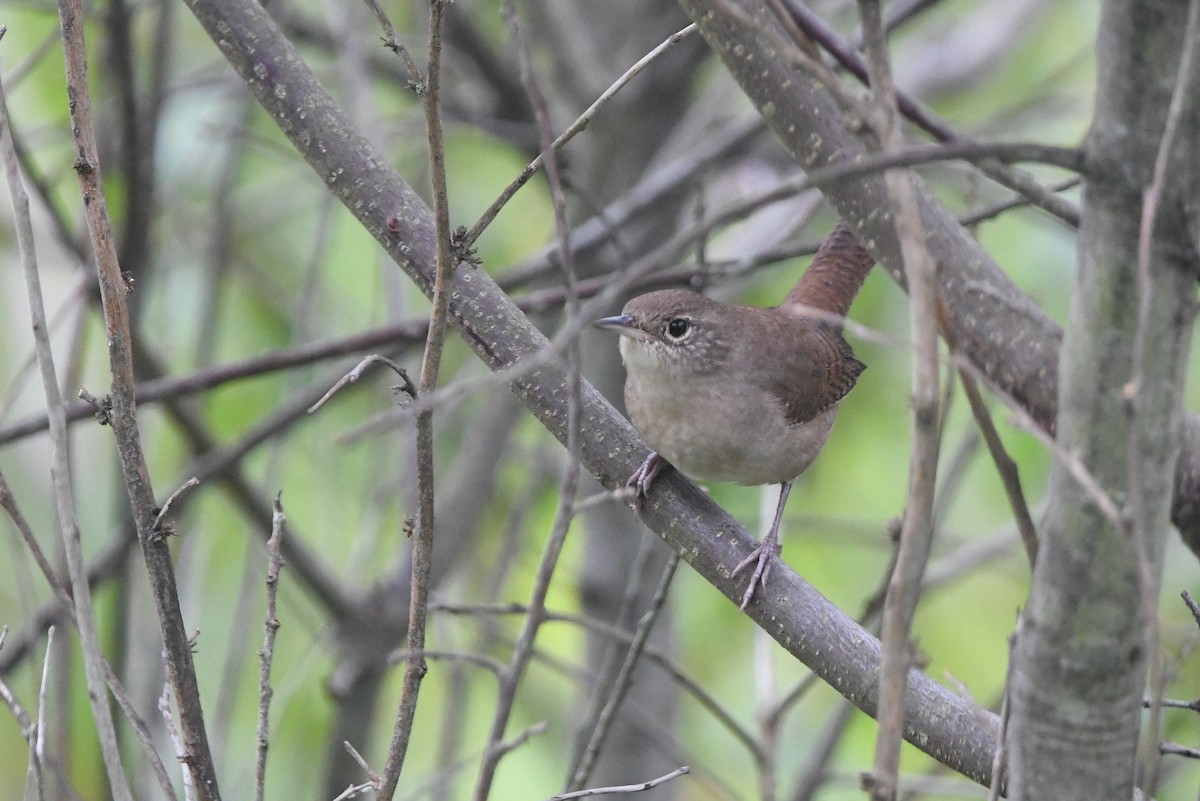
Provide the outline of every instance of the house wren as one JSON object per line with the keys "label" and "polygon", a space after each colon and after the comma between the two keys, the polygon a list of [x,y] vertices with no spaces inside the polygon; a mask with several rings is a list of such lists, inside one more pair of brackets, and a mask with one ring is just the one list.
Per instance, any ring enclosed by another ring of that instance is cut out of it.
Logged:
{"label": "house wren", "polygon": [[793,480],[810,466],[827,440],[840,400],[851,390],[864,367],[843,338],[840,324],[874,261],[843,223],[824,242],[807,271],[779,307],[762,308],[725,304],[688,290],[671,289],[647,293],[629,301],[620,315],[596,320],[595,326],[620,333],[620,352],[626,369],[625,402],[631,421],[655,450],[629,479],[640,503],[666,461],[693,478],[747,485],[781,484],[781,491],[772,526],[761,544],[734,569],[734,574],[755,565],[741,603],[743,611],[768,576],[772,557],[780,554],[779,525]]}

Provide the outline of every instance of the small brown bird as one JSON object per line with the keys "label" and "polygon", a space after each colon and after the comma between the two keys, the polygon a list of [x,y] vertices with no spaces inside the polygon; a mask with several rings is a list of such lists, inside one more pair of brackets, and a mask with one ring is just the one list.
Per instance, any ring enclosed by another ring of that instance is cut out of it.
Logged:
{"label": "small brown bird", "polygon": [[631,421],[655,450],[627,482],[643,498],[666,460],[693,478],[747,485],[780,484],[782,489],[772,525],[762,543],[734,569],[735,575],[754,563],[755,567],[740,604],[743,611],[768,576],[772,557],[781,552],[778,530],[792,482],[811,465],[826,442],[840,401],[853,387],[865,365],[854,357],[837,321],[846,312],[873,261],[847,228],[840,226],[828,238],[804,276],[780,307],[762,308],[724,304],[691,291],[674,289],[652,292],[630,300],[620,315],[597,320],[595,326],[620,333],[620,352],[626,369],[625,402]]}

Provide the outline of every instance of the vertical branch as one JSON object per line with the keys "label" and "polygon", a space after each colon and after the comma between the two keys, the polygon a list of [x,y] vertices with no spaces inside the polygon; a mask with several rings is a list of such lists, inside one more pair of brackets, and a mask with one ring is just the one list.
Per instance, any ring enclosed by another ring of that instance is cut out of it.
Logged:
{"label": "vertical branch", "polygon": [[66,555],[75,603],[75,617],[80,636],[89,701],[111,792],[116,801],[131,801],[132,797],[122,763],[104,679],[103,660],[83,557],[79,525],[72,483],[64,401],[60,392],[50,342],[37,262],[28,198],[23,186],[9,126],[6,100],[0,83],[0,148],[14,212],[21,265],[25,279],[36,353],[45,395],[51,442],[51,476],[57,522]]}
{"label": "vertical branch", "polygon": [[[1196,64],[1188,53],[1196,46],[1194,4],[1138,0],[1101,3],[1093,116],[1084,144],[1087,184],[1070,310],[1060,356],[1056,440],[1103,493],[1121,504],[1115,517],[1097,503],[1065,463],[1055,463],[1050,480],[1050,501],[1042,527],[1038,561],[1015,645],[1009,736],[1009,787],[1012,797],[1078,799],[1132,797],[1137,789],[1149,794],[1155,768],[1150,752],[1139,777],[1136,749],[1151,745],[1157,712],[1143,712],[1148,667],[1151,696],[1159,692],[1158,648],[1152,641],[1157,593],[1171,508],[1172,479],[1184,434],[1183,393],[1195,310],[1196,242],[1194,232],[1197,156]],[[1162,191],[1162,216],[1156,219],[1154,194]]]}
{"label": "vertical branch", "polygon": [[264,625],[264,642],[260,657],[260,672],[259,703],[257,729],[255,787],[255,801],[264,801],[266,760],[269,743],[269,709],[273,692],[270,681],[276,635],[280,625],[276,612],[276,604],[279,574],[282,565],[281,546],[286,519],[279,495],[273,502],[272,532],[267,544],[268,552],[266,614]]}
{"label": "vertical branch", "polygon": [[[402,769],[412,729],[421,683],[427,670],[424,654],[426,633],[427,603],[431,571],[434,529],[433,410],[429,408],[418,413],[416,420],[416,448],[418,495],[418,515],[413,540],[412,568],[407,639],[407,656],[402,693],[391,743],[377,796],[380,801],[391,801]],[[431,0],[427,74],[423,96],[427,127],[437,249],[431,315],[418,390],[422,396],[436,389],[446,328],[451,274],[456,263],[452,252],[443,137],[440,113],[441,55],[445,0]]]}
{"label": "vertical branch", "polygon": [[[908,650],[909,636],[933,534],[933,506],[939,442],[936,267],[926,247],[915,188],[908,172],[893,170],[884,174],[910,293],[910,325],[913,342],[911,422],[913,436],[907,501],[895,566],[889,583],[883,613],[878,719],[879,725],[870,791],[873,801],[891,801],[897,792],[900,750],[904,732],[904,699],[909,665]],[[902,149],[899,115],[888,59],[887,44],[878,0],[858,0],[870,70],[875,128],[883,153]]]}
{"label": "vertical branch", "polygon": [[[82,15],[78,0],[60,0],[59,13],[65,49],[67,86],[76,152],[74,166],[79,184],[98,275],[106,328],[112,381],[110,422],[115,435],[120,465],[156,605],[169,670],[179,713],[184,760],[190,769],[201,801],[216,801],[220,797],[205,728],[190,644],[184,627],[170,554],[163,534],[155,528],[156,505],[141,444],[136,415],[131,340],[126,295],[128,291],[119,266],[100,178],[100,167],[92,122]],[[87,614],[83,599],[76,595],[81,616]]]}
{"label": "vertical branch", "polygon": [[1168,163],[1178,133],[1184,101],[1195,92],[1196,76],[1193,69],[1200,16],[1200,0],[1190,0],[1180,56],[1163,132],[1155,158],[1151,182],[1143,194],[1138,240],[1136,281],[1137,307],[1131,359],[1131,374],[1125,392],[1130,420],[1126,458],[1129,519],[1139,577],[1141,611],[1145,628],[1149,694],[1151,701],[1149,717],[1141,743],[1143,776],[1142,789],[1147,797],[1153,797],[1157,783],[1160,761],[1159,737],[1164,687],[1162,656],[1159,652],[1159,627],[1155,603],[1158,592],[1147,524],[1145,485],[1140,479],[1143,455],[1142,438],[1144,416],[1138,399],[1143,382],[1154,285],[1151,273],[1154,230],[1167,178]]}

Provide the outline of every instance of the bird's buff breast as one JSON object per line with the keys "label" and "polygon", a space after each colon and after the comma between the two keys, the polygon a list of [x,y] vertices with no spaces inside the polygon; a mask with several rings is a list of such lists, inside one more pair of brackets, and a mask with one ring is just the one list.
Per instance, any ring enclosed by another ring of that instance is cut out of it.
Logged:
{"label": "bird's buff breast", "polygon": [[793,424],[786,421],[783,406],[761,393],[739,394],[728,386],[718,387],[719,376],[697,382],[651,381],[626,382],[626,406],[631,419],[650,445],[662,456],[687,475],[703,480],[751,485],[781,483],[795,478],[813,462],[827,438],[836,413],[836,407],[826,410],[807,423]]}

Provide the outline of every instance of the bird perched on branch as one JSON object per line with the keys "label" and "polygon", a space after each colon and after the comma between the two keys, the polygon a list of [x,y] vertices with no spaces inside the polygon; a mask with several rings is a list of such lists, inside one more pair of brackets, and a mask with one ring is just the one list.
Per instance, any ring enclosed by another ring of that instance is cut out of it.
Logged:
{"label": "bird perched on branch", "polygon": [[841,323],[874,261],[844,222],[831,233],[785,301],[773,309],[725,304],[688,290],[668,288],[630,299],[621,314],[595,321],[595,326],[621,334],[620,351],[627,374],[624,392],[628,415],[654,450],[628,481],[640,503],[666,462],[697,479],[751,485],[780,484],[781,491],[772,526],[760,545],[734,568],[735,575],[754,565],[740,605],[743,611],[768,577],[772,558],[780,553],[779,527],[792,482],[810,466],[826,442],[840,403],[865,368],[843,337]]}

